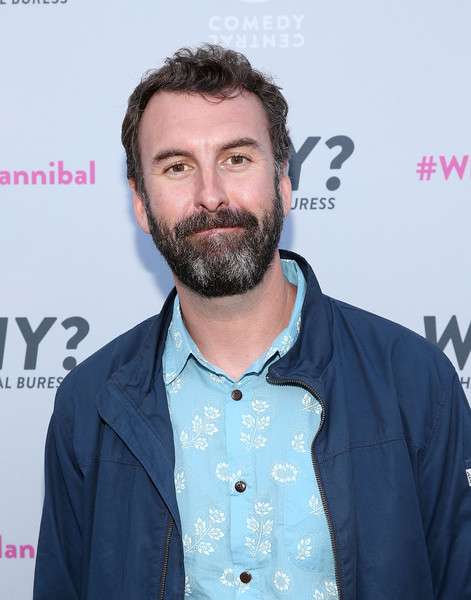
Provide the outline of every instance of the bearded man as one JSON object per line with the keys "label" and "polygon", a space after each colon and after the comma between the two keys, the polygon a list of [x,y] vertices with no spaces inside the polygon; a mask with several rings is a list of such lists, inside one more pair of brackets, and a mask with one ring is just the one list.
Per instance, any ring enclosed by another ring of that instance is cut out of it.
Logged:
{"label": "bearded man", "polygon": [[286,126],[287,104],[274,82],[253,68],[242,54],[207,44],[195,50],[182,49],[144,77],[131,96],[121,132],[137,224],[151,236],[173,272],[175,285],[160,313],[114,340],[68,374],[58,392],[46,443],[46,486],[35,578],[34,600],[67,600],[236,599],[292,598],[298,600],[463,600],[471,597],[471,474],[471,413],[453,367],[438,349],[405,328],[323,295],[309,265],[301,256],[277,249],[284,218],[290,210],[291,188],[287,170],[290,141]]}

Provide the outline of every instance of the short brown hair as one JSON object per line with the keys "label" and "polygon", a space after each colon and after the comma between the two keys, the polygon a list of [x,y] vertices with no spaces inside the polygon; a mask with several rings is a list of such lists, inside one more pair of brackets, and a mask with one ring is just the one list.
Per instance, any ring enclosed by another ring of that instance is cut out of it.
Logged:
{"label": "short brown hair", "polygon": [[159,91],[175,91],[206,94],[220,98],[230,97],[242,89],[255,94],[261,101],[267,116],[276,172],[279,176],[283,164],[289,158],[290,140],[286,122],[288,105],[280,90],[270,77],[253,68],[247,58],[242,54],[218,45],[204,44],[196,49],[182,48],[166,59],[164,65],[158,69],[153,69],[145,73],[141,81],[130,96],[127,109],[122,126],[122,142],[126,152],[127,164],[127,177],[135,180],[138,193],[144,195],[144,184],[138,144],[138,131],[143,112],[152,96]]}

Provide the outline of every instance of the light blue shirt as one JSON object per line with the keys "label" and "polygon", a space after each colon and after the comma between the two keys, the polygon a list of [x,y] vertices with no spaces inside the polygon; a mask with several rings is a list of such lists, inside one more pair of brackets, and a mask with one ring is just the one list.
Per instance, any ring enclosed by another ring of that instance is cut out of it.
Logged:
{"label": "light blue shirt", "polygon": [[288,326],[275,339],[268,350],[253,363],[237,381],[204,359],[184,325],[177,296],[163,356],[164,377],[175,443],[175,484],[183,534],[186,597],[197,599],[231,600],[243,595],[244,600],[283,598],[302,600],[332,600],[338,598],[335,581],[333,552],[326,518],[315,477],[311,454],[311,444],[320,422],[321,408],[316,399],[300,387],[271,385],[266,380],[268,367],[291,348],[301,328],[301,309],[305,293],[304,276],[295,261],[282,260],[284,276],[297,287],[296,300]]}

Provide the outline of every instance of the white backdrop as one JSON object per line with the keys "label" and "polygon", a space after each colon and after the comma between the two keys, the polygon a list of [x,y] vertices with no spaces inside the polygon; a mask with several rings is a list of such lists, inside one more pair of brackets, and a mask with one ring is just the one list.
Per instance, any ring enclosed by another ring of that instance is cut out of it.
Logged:
{"label": "white backdrop", "polygon": [[[178,47],[210,41],[243,50],[257,67],[273,73],[290,103],[289,124],[296,152],[311,138],[320,138],[304,161],[292,160],[291,173],[302,168],[281,245],[299,252],[311,262],[326,293],[391,318],[438,342],[457,368],[469,398],[471,390],[471,288],[469,242],[471,215],[471,92],[469,80],[471,3],[457,0],[376,1],[327,3],[309,0],[206,0],[197,2],[62,0],[0,0],[1,93],[0,180],[1,215],[0,408],[0,599],[31,599],[33,569],[43,492],[43,455],[45,435],[57,384],[71,366],[129,327],[158,311],[172,281],[152,242],[134,225],[126,183],[120,128],[128,96],[145,70],[157,66]],[[58,183],[59,162],[78,179],[69,184]],[[326,181],[335,175],[341,182],[336,190],[328,191]],[[353,153],[346,158],[347,137],[354,143]]]}

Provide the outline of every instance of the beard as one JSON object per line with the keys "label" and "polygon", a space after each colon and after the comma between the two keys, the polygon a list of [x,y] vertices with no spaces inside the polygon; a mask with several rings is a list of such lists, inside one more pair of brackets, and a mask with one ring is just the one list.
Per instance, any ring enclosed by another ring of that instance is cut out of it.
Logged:
{"label": "beard", "polygon": [[[254,214],[246,210],[231,210],[224,208],[214,213],[198,212],[178,222],[172,230],[161,219],[157,219],[151,212],[149,199],[145,191],[143,197],[151,235],[156,246],[167,262],[174,275],[185,285],[201,296],[209,298],[242,294],[252,289],[261,282],[272,261],[279,242],[284,218],[282,202],[276,177],[274,187],[275,193],[271,208],[267,210],[260,222]],[[229,228],[238,226],[238,230],[224,231],[198,236],[193,235],[215,228]]]}

